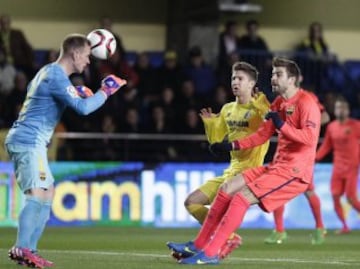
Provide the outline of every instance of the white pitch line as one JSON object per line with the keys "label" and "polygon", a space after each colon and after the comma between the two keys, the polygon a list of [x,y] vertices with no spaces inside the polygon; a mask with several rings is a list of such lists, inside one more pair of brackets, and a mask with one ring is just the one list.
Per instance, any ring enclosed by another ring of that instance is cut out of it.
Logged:
{"label": "white pitch line", "polygon": [[[340,265],[349,266],[360,265],[360,261],[349,260],[345,261],[329,261],[307,260],[287,258],[248,258],[234,257],[230,257],[229,260],[232,261],[255,262],[260,262],[283,263],[294,263],[311,264],[334,265]],[[76,250],[44,250],[44,252],[55,253],[71,254],[98,255],[123,256],[143,257],[160,258],[169,258],[170,255],[161,254],[141,253],[119,252],[109,251],[98,251]],[[0,248],[1,251],[7,251],[7,249]]]}
{"label": "white pitch line", "polygon": [[[228,259],[232,261],[254,262],[258,262],[287,263],[298,263],[331,265],[343,265],[347,266],[356,265],[360,265],[357,261],[329,261],[307,260],[287,258],[273,258],[275,259],[267,258],[247,258],[235,257],[231,257]],[[77,254],[96,255],[109,255],[116,256],[118,255],[123,256],[144,257],[159,258],[167,258],[171,255],[158,254],[144,253],[116,252],[110,251],[91,251],[81,250],[77,251],[63,250],[47,250],[44,252],[64,253],[69,254],[73,253]],[[355,263],[348,263],[350,262],[357,262]]]}

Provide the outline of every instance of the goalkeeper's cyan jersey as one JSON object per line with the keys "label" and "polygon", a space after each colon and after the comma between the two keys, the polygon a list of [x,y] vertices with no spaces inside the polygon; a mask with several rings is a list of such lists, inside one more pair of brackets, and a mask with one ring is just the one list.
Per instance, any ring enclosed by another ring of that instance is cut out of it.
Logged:
{"label": "goalkeeper's cyan jersey", "polygon": [[55,128],[65,108],[68,106],[80,114],[86,115],[92,112],[98,108],[105,102],[106,98],[100,91],[88,98],[83,99],[78,96],[76,90],[63,69],[60,65],[56,63],[45,65],[28,85],[26,98],[18,118],[14,123],[6,139],[5,143],[19,144],[27,146],[46,146],[49,142]]}

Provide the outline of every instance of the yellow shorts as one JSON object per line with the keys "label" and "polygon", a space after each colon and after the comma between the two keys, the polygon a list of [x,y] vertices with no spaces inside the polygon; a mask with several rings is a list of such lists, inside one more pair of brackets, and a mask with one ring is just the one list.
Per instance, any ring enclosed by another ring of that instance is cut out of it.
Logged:
{"label": "yellow shorts", "polygon": [[230,179],[240,172],[238,171],[236,172],[225,172],[223,175],[209,180],[205,183],[199,187],[199,190],[206,195],[209,199],[210,203],[214,200],[217,193],[221,185],[229,179]]}

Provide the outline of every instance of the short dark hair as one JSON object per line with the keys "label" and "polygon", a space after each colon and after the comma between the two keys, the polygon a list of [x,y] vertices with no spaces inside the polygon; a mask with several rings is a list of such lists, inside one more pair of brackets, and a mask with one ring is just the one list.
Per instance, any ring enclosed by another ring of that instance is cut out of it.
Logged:
{"label": "short dark hair", "polygon": [[75,49],[82,48],[86,45],[91,45],[90,42],[85,35],[79,34],[71,34],[67,36],[66,36],[62,43],[62,45],[61,49],[63,54],[66,54],[71,50]]}
{"label": "short dark hair", "polygon": [[273,60],[273,64],[272,62],[273,67],[284,67],[289,77],[294,77],[296,78],[295,83],[296,86],[299,86],[300,83],[301,73],[300,69],[296,62],[288,59],[279,57],[275,57]]}
{"label": "short dark hair", "polygon": [[258,70],[252,65],[246,62],[235,62],[232,67],[232,72],[237,71],[242,71],[248,74],[249,77],[256,82],[257,82],[258,78],[258,74],[259,74]]}
{"label": "short dark hair", "polygon": [[246,22],[246,29],[248,29],[252,26],[254,25],[258,27],[259,26],[259,22],[257,20],[253,19],[249,20]]}
{"label": "short dark hair", "polygon": [[338,95],[335,100],[335,102],[339,102],[347,104],[349,107],[349,103],[347,99],[342,95]]}
{"label": "short dark hair", "polygon": [[225,30],[228,31],[230,30],[230,28],[237,25],[237,22],[234,20],[230,20],[226,22],[225,26]]}
{"label": "short dark hair", "polygon": [[200,47],[198,46],[194,46],[189,50],[189,54],[190,58],[202,56],[202,51]]}

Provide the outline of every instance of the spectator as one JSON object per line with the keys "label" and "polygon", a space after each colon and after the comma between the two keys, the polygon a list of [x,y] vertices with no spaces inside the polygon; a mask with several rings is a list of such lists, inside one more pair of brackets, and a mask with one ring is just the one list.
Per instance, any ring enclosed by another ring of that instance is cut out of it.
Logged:
{"label": "spectator", "polygon": [[[143,160],[147,157],[151,158],[154,153],[150,151],[150,152],[143,153],[147,150],[148,141],[136,140],[126,139],[122,142],[124,143],[123,150],[121,151],[123,156],[123,160],[130,161],[136,161]],[[125,113],[125,117],[124,121],[120,122],[119,127],[119,132],[124,133],[143,133],[144,129],[140,121],[140,116],[137,108],[129,107]]]}
{"label": "spectator", "polygon": [[51,50],[48,50],[45,60],[46,61],[45,64],[51,63],[57,60],[59,56],[59,51],[54,49],[49,49]]}
{"label": "spectator", "polygon": [[355,95],[355,99],[353,104],[352,115],[354,117],[358,119],[360,119],[360,91],[358,91]]}
{"label": "spectator", "polygon": [[258,21],[254,20],[249,20],[246,24],[246,34],[241,37],[240,36],[239,45],[241,50],[254,50],[267,52],[268,51],[268,47],[265,41],[262,37],[258,35],[259,25]]}
{"label": "spectator", "polygon": [[113,113],[114,110],[118,111],[117,119],[115,119],[119,122],[121,122],[125,119],[125,115],[129,112],[126,112],[131,108],[137,110],[139,118],[139,120],[142,120],[142,111],[143,107],[142,106],[141,99],[138,94],[138,91],[135,89],[124,89],[120,96],[119,94],[119,99],[117,99],[117,103],[111,103],[111,104],[107,109],[108,113]]}
{"label": "spectator", "polygon": [[155,85],[158,89],[162,89],[166,86],[168,86],[172,88],[176,91],[180,89],[182,80],[183,78],[183,74],[182,69],[178,61],[176,52],[171,50],[169,50],[165,52],[164,57],[164,62],[157,70]]}
{"label": "spectator", "polygon": [[[4,103],[6,103],[4,98],[0,98],[0,130],[9,126],[7,126],[6,113],[7,105]],[[1,158],[1,153],[0,155],[0,160]]]}
{"label": "spectator", "polygon": [[124,122],[120,124],[120,126],[119,131],[123,133],[141,133],[142,131],[142,127],[140,121],[140,117],[139,113],[137,109],[133,107],[129,107],[125,113],[125,117]]}
{"label": "spectator", "polygon": [[[171,160],[177,157],[177,153],[174,146],[178,143],[175,141],[156,141],[153,143],[144,143],[143,149],[147,152],[151,152],[151,158],[148,159],[152,162],[162,162]],[[164,108],[159,104],[154,104],[150,110],[151,118],[149,122],[145,131],[146,133],[157,134],[164,134],[173,133],[171,125],[172,123],[167,121]]]}
{"label": "spectator", "polygon": [[166,119],[165,111],[163,107],[158,104],[156,104],[151,107],[150,112],[151,117],[147,125],[146,132],[149,133],[171,133],[171,126],[170,128],[169,123]]}
{"label": "spectator", "polygon": [[[208,160],[209,156],[208,151],[208,143],[204,141],[194,141],[188,140],[190,141],[183,141],[180,143],[176,143],[177,147],[176,151],[178,152],[179,157],[181,161],[185,161],[204,160]],[[183,125],[181,129],[179,129],[179,133],[187,134],[192,135],[199,135],[204,133],[204,128],[202,122],[199,117],[197,109],[191,107],[186,110],[183,116],[184,121]],[[191,154],[188,153],[191,148]]]}
{"label": "spectator", "polygon": [[97,150],[94,154],[94,158],[92,159],[98,160],[102,160],[113,161],[118,159],[119,151],[120,153],[119,146],[119,141],[115,139],[110,139],[105,135],[108,134],[112,134],[116,133],[118,128],[117,127],[115,120],[111,114],[106,114],[102,119],[101,127],[101,131],[104,135],[104,139],[94,141],[97,145]]}
{"label": "spectator", "polygon": [[232,67],[234,63],[239,61],[241,59],[240,58],[237,52],[234,52],[227,56],[226,63],[222,68],[218,68],[217,73],[218,80],[220,85],[224,85],[226,89],[230,91],[231,89],[231,75],[229,75],[232,71]]}
{"label": "spectator", "polygon": [[195,46],[190,49],[189,54],[190,62],[189,66],[185,70],[186,79],[187,78],[193,81],[195,88],[195,93],[199,99],[204,103],[206,103],[206,99],[208,99],[213,93],[215,87],[216,79],[214,70],[207,64],[205,62],[200,47]]}
{"label": "spectator", "polygon": [[177,104],[176,109],[177,117],[184,117],[184,116],[189,108],[194,108],[198,109],[201,107],[197,98],[195,94],[195,90],[193,82],[190,80],[185,80],[182,85],[180,94],[176,97],[176,102]]}
{"label": "spectator", "polygon": [[310,23],[307,39],[306,37],[297,48],[298,54],[296,59],[300,67],[303,72],[304,78],[304,84],[308,85],[318,91],[322,88],[321,81],[326,76],[328,64],[334,59],[329,52],[329,48],[323,36],[323,28],[321,23],[317,22]]}
{"label": "spectator", "polygon": [[197,110],[194,108],[188,108],[184,115],[185,116],[184,121],[184,125],[183,130],[182,128],[183,133],[190,134],[200,134],[204,133],[204,128],[202,123],[199,117]]}
{"label": "spectator", "polygon": [[298,51],[303,52],[305,52],[309,57],[323,60],[327,60],[331,58],[329,53],[329,49],[327,44],[323,36],[323,27],[321,23],[317,22],[312,22],[314,23],[311,23],[308,30],[308,34],[307,38],[304,39],[298,47]]}
{"label": "spectator", "polygon": [[237,34],[237,24],[235,21],[231,20],[226,22],[225,29],[220,35],[219,38],[219,47],[218,64],[218,68],[222,68],[227,65],[228,57],[233,53],[238,51],[239,47],[239,38]]}
{"label": "spectator", "polygon": [[127,53],[126,52],[125,47],[124,49],[123,43],[121,38],[118,34],[114,32],[113,27],[113,22],[111,18],[107,16],[102,16],[99,22],[100,28],[105,29],[109,31],[113,34],[116,41],[117,47],[121,52],[123,54]]}
{"label": "spectator", "polygon": [[141,52],[138,56],[137,60],[135,64],[134,69],[137,73],[139,76],[139,82],[138,86],[139,94],[142,98],[144,104],[147,104],[151,102],[159,99],[160,91],[160,90],[155,87],[154,82],[154,78],[155,72],[154,68],[150,65],[149,57],[146,52]]}
{"label": "spectator", "polygon": [[4,47],[6,52],[7,57],[7,61],[15,66],[15,68],[19,69],[25,72],[28,78],[32,78],[34,74],[34,55],[33,50],[31,46],[25,37],[25,36],[21,30],[11,28],[11,19],[9,15],[4,14],[0,16],[0,45]]}
{"label": "spectator", "polygon": [[268,46],[264,39],[258,34],[259,30],[259,25],[258,21],[254,20],[249,20],[246,24],[246,34],[241,37],[239,42],[240,44],[240,57],[242,61],[248,62],[256,67],[262,76],[259,77],[258,84],[262,90],[266,93],[265,89],[270,89],[271,87],[270,83],[271,79],[270,75],[272,66],[272,55],[269,51]]}
{"label": "spectator", "polygon": [[25,73],[19,70],[16,74],[14,81],[14,87],[6,99],[7,106],[8,110],[7,113],[7,117],[8,127],[10,127],[17,118],[27,94],[27,89],[28,79]]}
{"label": "spectator", "polygon": [[[69,145],[69,141],[63,138],[57,138],[56,149],[56,160],[62,161],[66,161],[73,160],[74,156],[73,151],[73,147]],[[60,121],[57,125],[54,132],[57,133],[66,133],[67,131],[66,127],[62,121]]]}
{"label": "spectator", "polygon": [[335,119],[334,112],[335,103],[337,96],[337,94],[333,91],[328,91],[330,92],[326,92],[324,96],[323,104],[330,117],[331,120]]}
{"label": "spectator", "polygon": [[174,127],[174,123],[176,120],[176,105],[175,94],[173,89],[169,87],[165,87],[162,92],[161,95],[159,103],[163,108],[164,109],[166,121],[170,124],[167,124],[172,128]]}
{"label": "spectator", "polygon": [[134,70],[127,62],[125,58],[125,56],[121,50],[121,49],[117,48],[112,56],[107,60],[101,61],[99,66],[99,70],[100,76],[101,78],[105,77],[110,74],[121,75],[122,77],[123,78],[127,80],[127,83],[126,88],[132,89],[137,87],[137,86],[139,82],[139,76]]}
{"label": "spectator", "polygon": [[211,106],[214,113],[219,113],[221,109],[229,100],[229,96],[226,87],[219,85],[220,86],[216,87],[215,92],[213,99],[212,105]]}
{"label": "spectator", "polygon": [[0,97],[3,98],[9,94],[13,88],[14,86],[14,82],[16,74],[16,70],[14,66],[11,64],[7,62],[7,60],[4,48],[0,45]]}
{"label": "spectator", "polygon": [[73,85],[76,86],[81,86],[85,85],[85,81],[83,75],[81,74],[75,73],[71,75],[70,74],[70,79]]}

